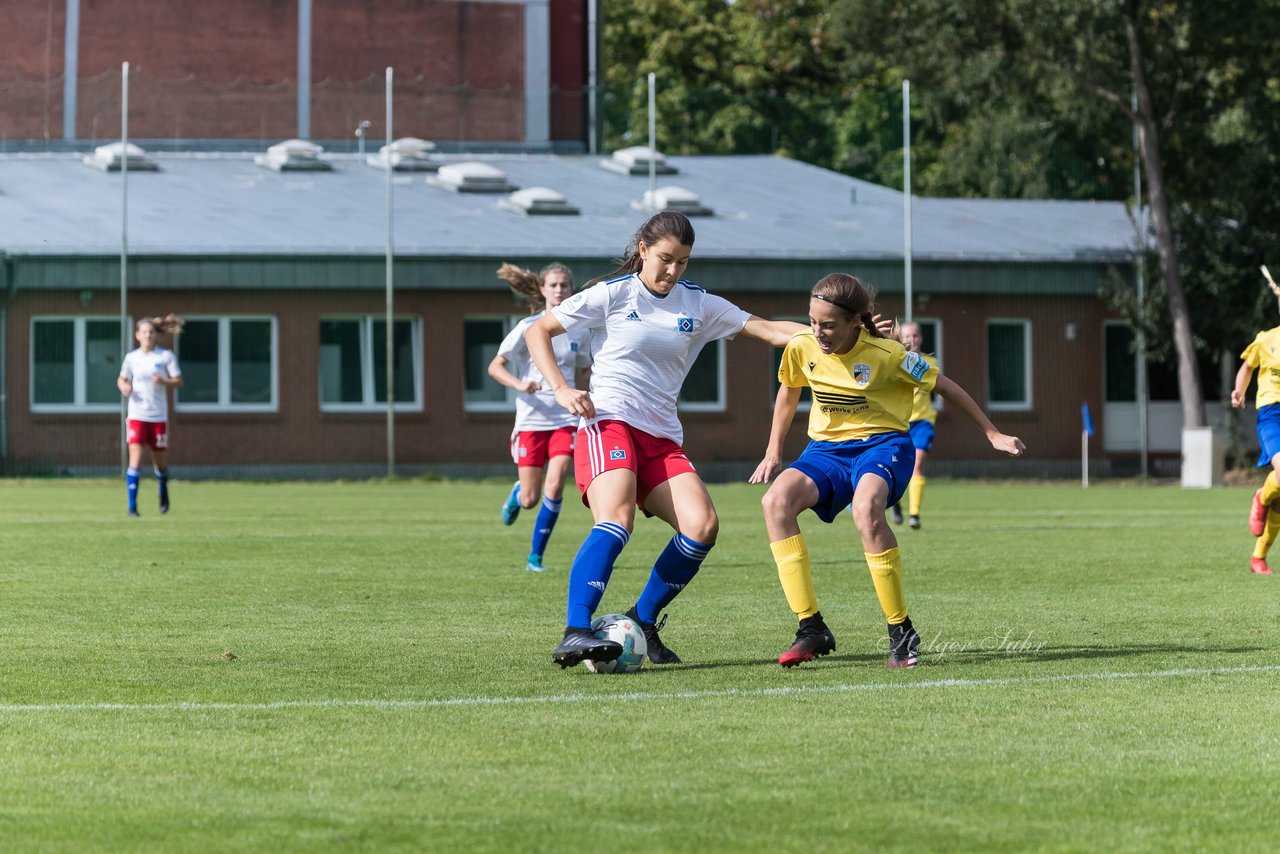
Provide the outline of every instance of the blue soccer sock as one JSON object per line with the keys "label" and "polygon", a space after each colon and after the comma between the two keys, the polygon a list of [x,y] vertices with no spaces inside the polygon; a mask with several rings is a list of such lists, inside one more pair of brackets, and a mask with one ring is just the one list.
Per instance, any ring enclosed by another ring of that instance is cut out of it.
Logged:
{"label": "blue soccer sock", "polygon": [[162,501],[167,495],[168,472],[167,467],[163,469],[155,468],[154,471],[158,485],[160,497]]}
{"label": "blue soccer sock", "polygon": [[616,560],[628,542],[630,534],[623,526],[612,522],[602,522],[594,526],[578,551],[571,568],[569,578],[566,623],[566,627],[589,628],[595,610],[601,600]]}
{"label": "blue soccer sock", "polygon": [[137,496],[139,485],[139,470],[135,467],[128,467],[126,473],[126,480],[129,511],[136,512],[137,508]]}
{"label": "blue soccer sock", "polygon": [[654,564],[650,577],[636,605],[636,614],[644,623],[655,623],[660,612],[674,599],[696,574],[714,544],[702,544],[678,532],[671,540]]}
{"label": "blue soccer sock", "polygon": [[531,546],[531,555],[536,555],[540,557],[544,554],[547,543],[559,517],[562,505],[562,500],[552,500],[544,495],[541,508],[534,524]]}

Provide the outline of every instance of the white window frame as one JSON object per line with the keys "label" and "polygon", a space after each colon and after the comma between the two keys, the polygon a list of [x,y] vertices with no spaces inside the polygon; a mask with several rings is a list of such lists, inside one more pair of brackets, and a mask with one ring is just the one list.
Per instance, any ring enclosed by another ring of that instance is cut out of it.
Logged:
{"label": "white window frame", "polygon": [[[356,321],[360,323],[360,362],[362,369],[362,403],[326,403],[323,399],[323,376],[317,363],[317,395],[320,411],[328,413],[367,413],[385,411],[387,403],[375,399],[374,362],[372,350],[373,344],[373,324],[380,321],[385,322],[385,314],[338,313],[321,315],[318,322],[343,321]],[[422,399],[423,369],[422,320],[419,315],[392,315],[393,328],[388,330],[388,335],[393,335],[395,322],[408,321],[410,325],[414,372],[414,401],[395,401],[393,411],[407,413],[422,412],[424,408]],[[316,354],[317,362],[321,356],[319,348]]]}
{"label": "white window frame", "polygon": [[726,382],[727,372],[725,339],[722,338],[708,344],[703,348],[714,346],[718,347],[716,401],[688,402],[680,401],[677,395],[678,411],[691,413],[706,412],[716,413],[726,411],[727,407]]}
{"label": "white window frame", "polygon": [[[463,403],[465,412],[493,412],[514,413],[516,408],[516,391],[506,386],[499,384],[505,393],[505,401],[467,401],[466,396],[466,387],[463,388]],[[471,321],[490,321],[499,320],[503,321],[503,336],[504,340],[516,324],[529,315],[490,313],[470,314],[463,316],[465,341],[465,324]],[[488,364],[484,368],[487,374]],[[464,373],[466,368],[465,363],[463,367]]]}
{"label": "white window frame", "polygon": [[[999,317],[988,317],[984,329],[986,333],[986,350],[985,379],[988,384],[986,392],[988,410],[998,412],[1031,411],[1033,404],[1032,345],[1032,324],[1029,318]],[[1024,345],[1023,352],[1025,384],[1023,400],[1018,401],[992,401],[989,384],[991,360],[989,329],[995,324],[1006,325],[1021,325],[1024,330]]]}
{"label": "white window frame", "polygon": [[[925,317],[913,317],[912,322],[919,324],[932,324],[936,330],[935,340],[936,346],[932,355],[937,359],[939,374],[945,373],[943,352],[944,346],[944,336],[943,323],[940,318],[924,316]],[[944,398],[935,391],[932,395],[932,403],[935,410],[941,413],[945,404]]]}
{"label": "white window frame", "polygon": [[[278,321],[274,315],[197,315],[186,317],[187,321],[218,321],[218,403],[183,403],[182,390],[178,388],[175,398],[176,411],[188,413],[239,412],[276,413],[279,409],[279,375]],[[270,323],[270,385],[271,403],[231,403],[231,361],[230,330],[232,321],[265,321]],[[180,333],[175,344],[180,369],[182,364],[181,339]]]}
{"label": "white window frame", "polygon": [[[118,413],[122,410],[119,401],[107,404],[86,402],[87,392],[87,377],[85,368],[86,348],[85,328],[88,321],[119,321],[119,315],[61,315],[33,315],[30,321],[28,351],[28,397],[29,411],[34,414],[79,414]],[[40,322],[62,322],[73,321],[73,401],[69,403],[35,403],[35,380],[36,362],[34,354],[36,324]],[[133,330],[133,318],[126,318],[126,328]],[[115,375],[119,376],[118,366]]]}

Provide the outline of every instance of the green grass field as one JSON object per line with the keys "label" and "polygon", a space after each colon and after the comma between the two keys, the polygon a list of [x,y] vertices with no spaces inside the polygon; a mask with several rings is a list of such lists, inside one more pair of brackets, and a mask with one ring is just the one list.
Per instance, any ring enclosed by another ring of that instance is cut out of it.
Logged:
{"label": "green grass field", "polygon": [[[921,668],[886,671],[884,627],[852,524],[805,521],[821,606],[840,644],[834,656],[785,672],[775,662],[795,631],[769,556],[754,486],[714,486],[722,535],[702,573],[672,608],[663,637],[688,663],[611,677],[557,668],[549,659],[563,624],[566,571],[590,518],[571,497],[540,575],[523,571],[531,518],[505,529],[496,522],[505,483],[175,484],[172,514],[154,513],[154,484],[144,482],[143,519],[123,517],[123,486],[114,482],[0,481],[0,851],[436,850],[441,851],[1266,850],[1280,837],[1275,799],[1280,778],[1280,580],[1249,575],[1248,489],[966,483],[931,480],[921,531],[900,530],[910,611],[924,638]],[[601,612],[627,609],[670,530],[643,520],[614,573]]]}

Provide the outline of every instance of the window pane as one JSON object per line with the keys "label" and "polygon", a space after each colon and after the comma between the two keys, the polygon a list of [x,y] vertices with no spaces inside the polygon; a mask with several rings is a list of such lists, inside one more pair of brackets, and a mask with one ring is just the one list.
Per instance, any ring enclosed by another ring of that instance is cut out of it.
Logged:
{"label": "window pane", "polygon": [[87,320],[85,324],[85,349],[86,371],[85,402],[89,404],[111,404],[120,402],[120,395],[116,382],[121,368],[121,354],[120,325],[118,320]]}
{"label": "window pane", "polygon": [[989,401],[995,403],[1025,403],[1028,399],[1026,392],[1026,366],[1025,359],[1026,327],[1020,323],[990,323],[987,330],[988,344],[988,377]]}
{"label": "window pane", "polygon": [[465,399],[467,403],[489,402],[504,403],[507,399],[506,389],[491,378],[487,372],[488,366],[496,354],[507,330],[505,322],[500,319],[470,319],[465,321],[464,346]]}
{"label": "window pane", "polygon": [[219,332],[217,320],[192,320],[187,322],[182,333],[178,337],[178,348],[179,366],[183,373],[183,386],[179,392],[179,398],[183,404],[215,404],[219,402],[218,393]]}
{"label": "window pane", "polygon": [[[36,321],[33,326],[32,356],[33,360],[32,383],[32,402],[38,404],[74,404],[74,322],[70,320],[61,321]],[[118,375],[119,364],[115,366]]]}
{"label": "window pane", "polygon": [[712,342],[703,348],[690,370],[682,387],[678,400],[682,403],[718,403],[720,399],[719,394],[719,360],[720,348],[717,342]]}
{"label": "window pane", "polygon": [[271,404],[271,358],[272,348],[270,320],[230,320],[230,353],[231,361],[230,392],[232,404]]}
{"label": "window pane", "polygon": [[1117,324],[1105,324],[1105,401],[1110,402],[1136,402],[1136,365],[1133,347],[1135,336],[1130,328]]}
{"label": "window pane", "polygon": [[321,322],[320,367],[321,403],[363,403],[360,351],[361,322],[356,320],[326,320]]}
{"label": "window pane", "polygon": [[[393,344],[395,399],[397,403],[417,402],[416,392],[418,386],[414,371],[412,323],[408,320],[394,320],[395,338]],[[386,400],[386,320],[373,322],[373,353],[375,398],[377,402],[385,404]]]}
{"label": "window pane", "polygon": [[921,351],[927,354],[937,355],[938,351],[939,333],[938,325],[936,321],[920,321],[918,324],[920,328],[922,340]]}

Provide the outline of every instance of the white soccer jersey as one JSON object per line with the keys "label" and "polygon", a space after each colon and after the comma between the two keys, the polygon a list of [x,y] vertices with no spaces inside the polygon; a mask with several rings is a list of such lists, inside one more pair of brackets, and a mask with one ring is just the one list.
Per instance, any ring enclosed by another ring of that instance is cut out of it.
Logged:
{"label": "white soccer jersey", "polygon": [[[577,418],[559,405],[540,371],[530,357],[524,337],[529,325],[543,315],[539,312],[518,322],[500,345],[498,354],[508,360],[508,370],[522,380],[537,380],[543,389],[532,394],[517,391],[515,432],[554,430],[563,427],[576,425]],[[575,373],[577,369],[589,367],[592,363],[589,334],[583,331],[553,338],[552,343],[558,366],[566,383],[575,386]]]}
{"label": "white soccer jersey", "polygon": [[132,392],[128,400],[127,419],[151,422],[164,422],[168,420],[167,386],[153,383],[154,376],[179,377],[181,372],[172,351],[158,346],[146,353],[140,348],[132,350],[126,355],[119,375],[132,383]]}
{"label": "white soccer jersey", "polygon": [[631,274],[597,284],[577,294],[550,311],[567,331],[589,330],[593,333],[594,359],[589,393],[596,409],[596,420],[620,420],[639,430],[683,444],[683,430],[677,414],[677,398],[689,370],[705,344],[723,338],[733,338],[752,316],[719,296],[712,295],[692,282],[680,280],[665,297],[653,294],[636,274]]}

